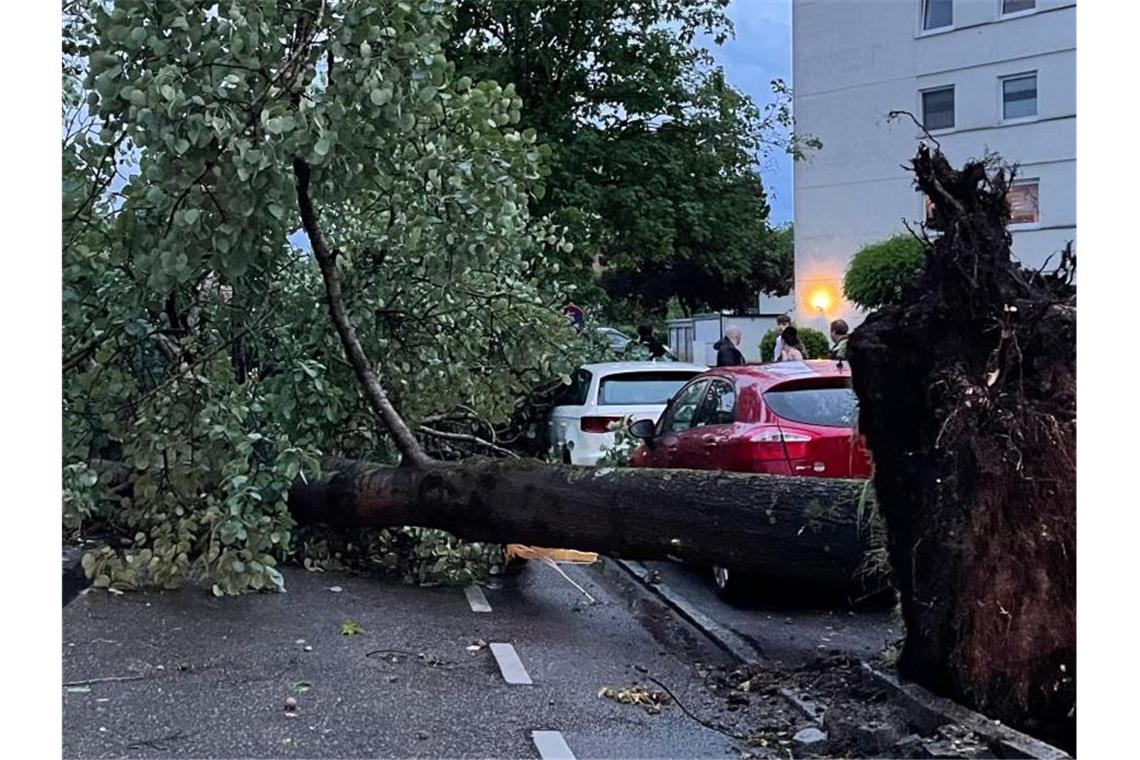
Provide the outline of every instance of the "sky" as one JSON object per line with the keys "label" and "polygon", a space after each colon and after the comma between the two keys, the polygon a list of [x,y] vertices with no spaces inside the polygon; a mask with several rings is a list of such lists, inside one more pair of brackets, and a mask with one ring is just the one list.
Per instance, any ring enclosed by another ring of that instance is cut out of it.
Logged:
{"label": "sky", "polygon": [[[791,0],[732,0],[726,11],[735,26],[735,38],[718,47],[708,41],[708,47],[719,65],[724,68],[727,82],[751,96],[760,108],[772,100],[769,84],[772,79],[779,77],[791,86]],[[789,157],[779,154],[761,165],[762,179],[767,192],[770,209],[770,222],[776,226],[793,220],[792,163]]]}

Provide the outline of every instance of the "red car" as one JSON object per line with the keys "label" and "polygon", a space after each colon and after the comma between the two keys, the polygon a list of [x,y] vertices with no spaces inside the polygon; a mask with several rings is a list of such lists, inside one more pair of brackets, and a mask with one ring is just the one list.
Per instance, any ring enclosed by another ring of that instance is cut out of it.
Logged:
{"label": "red car", "polygon": [[[655,425],[644,419],[630,426],[630,434],[644,440],[631,458],[631,466],[642,467],[727,470],[741,472],[821,477],[870,478],[871,460],[856,429],[857,400],[851,387],[849,365],[831,360],[818,360],[715,368],[695,377],[676,393]],[[728,568],[714,568],[714,581],[720,594],[731,597],[741,584],[731,582]]]}

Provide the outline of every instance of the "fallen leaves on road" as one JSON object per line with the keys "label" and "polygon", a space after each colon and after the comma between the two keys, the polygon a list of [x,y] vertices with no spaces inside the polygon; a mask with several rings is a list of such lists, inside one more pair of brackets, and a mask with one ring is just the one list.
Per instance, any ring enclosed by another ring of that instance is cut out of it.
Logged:
{"label": "fallen leaves on road", "polygon": [[635,685],[619,689],[607,686],[602,686],[597,695],[602,698],[607,698],[623,704],[631,704],[644,707],[651,714],[659,713],[662,707],[671,702],[671,697],[663,692],[652,691],[642,686]]}

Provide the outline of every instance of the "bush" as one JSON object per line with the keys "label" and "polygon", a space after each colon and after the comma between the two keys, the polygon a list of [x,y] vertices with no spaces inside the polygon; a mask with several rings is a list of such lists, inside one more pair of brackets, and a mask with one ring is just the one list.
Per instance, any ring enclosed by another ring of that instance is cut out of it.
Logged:
{"label": "bush", "polygon": [[867,310],[874,310],[899,301],[906,286],[916,281],[925,266],[925,246],[910,234],[899,234],[882,241],[865,246],[851,259],[843,283],[844,296],[850,301]]}
{"label": "bush", "polygon": [[[821,331],[810,328],[797,326],[796,328],[801,344],[805,359],[821,359],[828,358],[830,350],[830,341]],[[776,329],[772,329],[764,335],[760,345],[761,362],[770,362],[773,355],[776,337],[780,334]]]}

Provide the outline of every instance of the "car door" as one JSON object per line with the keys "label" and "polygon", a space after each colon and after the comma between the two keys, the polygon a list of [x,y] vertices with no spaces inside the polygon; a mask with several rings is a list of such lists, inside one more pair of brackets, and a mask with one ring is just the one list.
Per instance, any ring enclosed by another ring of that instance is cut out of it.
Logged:
{"label": "car door", "polygon": [[646,462],[647,466],[664,468],[677,467],[684,468],[690,466],[680,462],[691,455],[692,440],[684,436],[690,431],[706,392],[710,381],[706,378],[700,378],[683,387],[668,405],[658,424],[657,434],[647,452]]}
{"label": "car door", "polygon": [[692,428],[686,435],[693,440],[683,442],[687,452],[688,462],[683,466],[695,469],[717,469],[736,470],[735,422],[736,402],[737,395],[734,383],[727,378],[715,377],[710,379],[710,384],[698,410]]}

